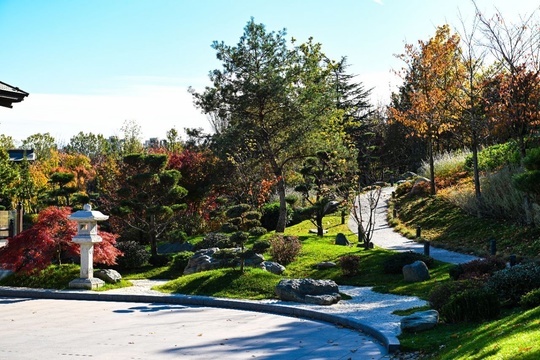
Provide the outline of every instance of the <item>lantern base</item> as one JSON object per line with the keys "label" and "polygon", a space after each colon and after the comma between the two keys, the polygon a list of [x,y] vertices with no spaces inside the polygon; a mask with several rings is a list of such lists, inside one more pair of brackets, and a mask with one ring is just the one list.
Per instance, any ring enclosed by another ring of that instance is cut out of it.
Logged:
{"label": "lantern base", "polygon": [[69,284],[70,289],[71,288],[78,289],[89,289],[89,290],[98,288],[102,287],[105,283],[104,281],[98,278],[80,278],[72,280]]}

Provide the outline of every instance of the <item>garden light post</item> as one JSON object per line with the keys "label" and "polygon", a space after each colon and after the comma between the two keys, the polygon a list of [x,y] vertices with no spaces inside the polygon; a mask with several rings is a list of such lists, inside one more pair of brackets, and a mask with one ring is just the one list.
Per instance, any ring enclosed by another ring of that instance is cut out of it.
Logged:
{"label": "garden light post", "polygon": [[72,241],[80,245],[80,278],[72,280],[69,284],[69,288],[90,289],[98,288],[105,284],[103,280],[93,277],[93,252],[94,244],[103,241],[97,232],[97,222],[107,220],[109,217],[98,211],[92,211],[91,205],[85,204],[83,209],[74,213],[67,218],[77,222],[77,234],[73,237]]}

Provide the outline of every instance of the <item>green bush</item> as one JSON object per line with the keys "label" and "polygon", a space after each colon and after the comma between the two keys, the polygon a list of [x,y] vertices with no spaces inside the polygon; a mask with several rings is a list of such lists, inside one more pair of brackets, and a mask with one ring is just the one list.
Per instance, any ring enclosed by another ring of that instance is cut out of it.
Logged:
{"label": "green bush", "polygon": [[414,185],[414,181],[407,181],[400,184],[396,187],[395,192],[396,196],[400,197],[405,195],[409,194],[412,189],[413,185]]}
{"label": "green bush", "polygon": [[360,256],[356,255],[345,255],[340,257],[339,261],[342,271],[345,276],[353,276],[357,274],[358,274],[360,262]]}
{"label": "green bush", "polygon": [[268,250],[271,246],[269,241],[267,240],[258,240],[260,241],[256,241],[252,246],[252,249],[255,253],[262,254]]}
{"label": "green bush", "polygon": [[277,234],[272,236],[269,240],[271,246],[270,251],[272,257],[274,261],[279,263],[282,265],[286,265],[292,262],[299,255],[302,245],[300,241],[297,236],[293,236],[279,235]]}
{"label": "green bush", "polygon": [[162,267],[167,265],[171,262],[172,258],[172,255],[166,254],[158,254],[156,255],[152,255],[149,260],[149,262],[152,266],[157,267]]}
{"label": "green bush", "polygon": [[487,282],[486,287],[490,290],[498,294],[502,304],[512,306],[518,304],[522,296],[531,291],[537,288],[540,283],[540,266],[534,263],[529,263],[527,264],[520,264],[507,269],[502,270],[495,272],[491,278]]}
{"label": "green bush", "polygon": [[[278,221],[280,205],[279,202],[270,203],[263,205],[262,210],[261,225],[269,231],[275,230]],[[292,218],[292,209],[287,205],[287,225]]]}
{"label": "green bush", "polygon": [[187,234],[184,231],[180,230],[175,230],[168,232],[166,235],[166,240],[171,243],[184,243],[188,238]]}
{"label": "green bush", "polygon": [[261,226],[257,226],[250,229],[249,228],[249,233],[251,236],[258,237],[266,234],[267,232],[266,228],[265,228]]}
{"label": "green bush", "polygon": [[[520,158],[518,146],[516,142],[512,141],[503,144],[499,144],[488,147],[482,150],[478,154],[478,167],[480,171],[490,171],[497,170],[508,165],[516,165],[520,163]],[[466,167],[471,170],[473,169],[472,154],[466,157],[465,163]]]}
{"label": "green bush", "polygon": [[434,259],[430,257],[422,254],[410,251],[406,252],[397,253],[387,258],[383,263],[384,273],[389,274],[402,274],[402,269],[405,265],[409,265],[417,261],[423,261],[428,268],[432,268],[434,264]]}
{"label": "green bush", "polygon": [[117,257],[117,264],[120,268],[125,269],[134,269],[142,267],[150,258],[150,253],[146,250],[144,246],[134,241],[120,241],[115,245],[120,251],[124,252],[122,256]]}
{"label": "green bush", "polygon": [[215,247],[222,248],[229,248],[233,247],[233,246],[230,240],[230,236],[226,234],[222,233],[208,233],[204,238],[204,239],[195,245],[195,250],[207,249]]}
{"label": "green bush", "polygon": [[173,256],[170,268],[174,270],[183,271],[186,267],[188,265],[189,259],[193,256],[194,252],[188,251],[184,251],[178,253]]}
{"label": "green bush", "polygon": [[461,280],[459,281],[452,281],[438,284],[429,292],[428,300],[432,308],[438,311],[441,311],[442,307],[447,304],[450,299],[452,295],[455,295],[470,289],[480,289],[483,285],[481,282],[472,280]]}
{"label": "green bush", "polygon": [[500,313],[500,305],[498,297],[495,293],[483,288],[479,288],[477,289],[468,289],[451,296],[449,300],[440,310],[440,315],[445,321],[450,323],[465,322],[474,322],[493,319],[497,317]]}
{"label": "green bush", "polygon": [[531,291],[522,296],[520,300],[519,305],[524,309],[531,309],[540,306],[540,288]]}

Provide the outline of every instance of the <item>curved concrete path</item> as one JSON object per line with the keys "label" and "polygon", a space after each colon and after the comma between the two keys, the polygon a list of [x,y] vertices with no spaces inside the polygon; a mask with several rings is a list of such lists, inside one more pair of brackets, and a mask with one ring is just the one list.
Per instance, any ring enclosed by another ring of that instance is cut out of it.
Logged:
{"label": "curved concrete path", "polygon": [[80,301],[56,299],[0,298],[0,359],[34,360],[41,359],[151,359],[264,359],[359,359],[383,359],[386,353],[384,347],[370,337],[353,330],[335,326],[324,322],[270,314],[199,306],[190,306],[152,302],[135,303],[118,301]]}
{"label": "curved concrete path", "polygon": [[[419,253],[424,253],[424,245],[413,240],[407,238],[396,232],[388,224],[387,218],[388,204],[395,187],[384,187],[381,191],[381,196],[375,211],[375,227],[372,239],[372,243],[376,246],[386,249],[398,251],[413,251]],[[430,246],[430,256],[437,260],[449,263],[456,264],[465,263],[479,258],[478,257],[466,254],[462,254],[455,252]],[[361,210],[363,215],[362,219],[365,224],[369,215],[369,206],[365,193],[360,198]],[[348,226],[351,231],[357,234],[357,226],[353,216],[350,216]]]}

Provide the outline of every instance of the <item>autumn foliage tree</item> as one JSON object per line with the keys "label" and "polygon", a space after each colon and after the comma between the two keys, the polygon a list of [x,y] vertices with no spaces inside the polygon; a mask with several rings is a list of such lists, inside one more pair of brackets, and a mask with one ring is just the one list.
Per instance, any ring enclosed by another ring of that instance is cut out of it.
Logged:
{"label": "autumn foliage tree", "polygon": [[407,64],[402,73],[405,83],[408,107],[404,108],[390,107],[389,112],[390,119],[401,123],[411,129],[417,135],[427,139],[431,181],[431,193],[435,195],[434,155],[436,142],[438,142],[443,134],[452,130],[456,125],[456,101],[461,80],[459,63],[460,59],[459,36],[451,33],[448,24],[437,28],[435,36],[427,41],[419,41],[418,48],[408,43],[405,48],[405,53],[397,56]]}
{"label": "autumn foliage tree", "polygon": [[[0,250],[0,261],[6,268],[15,272],[32,273],[42,270],[53,264],[60,264],[67,259],[72,259],[79,256],[80,247],[71,241],[77,232],[77,223],[66,218],[72,213],[70,208],[49,207],[41,212],[36,223],[29,229],[8,240],[8,245]],[[102,231],[97,232],[102,238],[102,242],[94,244],[94,263],[113,266],[116,262],[116,257],[122,254],[115,246],[117,235]]]}

